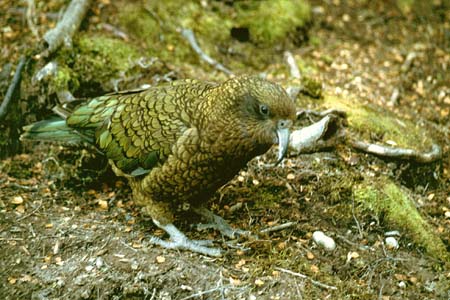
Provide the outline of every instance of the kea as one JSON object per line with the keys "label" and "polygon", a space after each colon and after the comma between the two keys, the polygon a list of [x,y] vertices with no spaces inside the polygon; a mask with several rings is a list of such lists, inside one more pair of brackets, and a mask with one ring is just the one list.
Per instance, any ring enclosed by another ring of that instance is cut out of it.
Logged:
{"label": "kea", "polygon": [[126,177],[131,187],[135,203],[141,206],[143,213],[150,216],[156,226],[164,230],[169,236],[168,241],[152,236],[151,243],[172,249],[184,249],[212,256],[221,256],[221,249],[211,247],[210,242],[191,240],[174,225],[174,212],[187,207],[211,223],[224,235],[231,237],[243,232],[232,228],[224,219],[208,210],[206,205],[217,189],[233,178],[251,159],[268,151],[273,144],[278,144],[277,164],[284,158],[288,148],[290,128],[296,116],[296,109],[293,101],[281,86],[255,76],[243,76],[230,79],[220,84],[186,79],[162,84],[144,89],[119,92],[91,99],[70,111],[61,112],[60,117],[35,123],[25,127],[21,139],[93,144],[106,157],[116,175]]}

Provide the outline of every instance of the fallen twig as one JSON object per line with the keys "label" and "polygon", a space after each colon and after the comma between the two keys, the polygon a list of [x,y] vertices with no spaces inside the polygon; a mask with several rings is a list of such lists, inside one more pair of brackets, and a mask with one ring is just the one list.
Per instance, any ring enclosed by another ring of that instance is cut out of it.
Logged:
{"label": "fallen twig", "polygon": [[193,49],[200,57],[203,60],[217,69],[227,74],[228,75],[234,75],[234,73],[218,62],[205,53],[200,47],[197,42],[193,31],[190,29],[182,28],[181,31],[182,36],[188,41]]}
{"label": "fallen twig", "polygon": [[411,68],[413,62],[417,57],[418,56],[416,52],[409,52],[402,66],[401,65],[401,70],[404,74],[405,73]]}
{"label": "fallen twig", "polygon": [[219,291],[221,292],[224,289],[231,287],[232,286],[226,285],[222,286],[220,286],[215,288],[204,291],[199,292],[183,298],[180,300],[185,300],[194,298],[204,296],[202,295],[210,294],[214,292]]}
{"label": "fallen twig", "polygon": [[322,111],[321,112],[307,109],[305,110],[301,110],[297,112],[297,119],[302,117],[304,115],[310,115],[320,117],[324,117],[331,114],[342,117],[346,117],[347,113],[345,111],[337,109],[329,109]]}
{"label": "fallen twig", "polygon": [[296,79],[301,79],[301,74],[299,69],[295,61],[295,59],[293,55],[290,51],[285,51],[284,53],[284,57],[288,66],[289,66],[291,78],[292,77]]}
{"label": "fallen twig", "polygon": [[270,227],[260,230],[260,233],[265,233],[277,231],[285,229],[293,226],[297,224],[297,222],[287,222],[282,224]]}
{"label": "fallen twig", "polygon": [[[285,51],[284,53],[284,57],[290,71],[290,76],[294,78],[295,79],[301,79],[301,74],[299,69],[295,61],[295,59],[293,55],[290,51]],[[296,86],[288,86],[286,89],[287,94],[293,99],[296,99],[299,93],[302,91],[303,87],[300,85]]]}
{"label": "fallen twig", "polygon": [[19,184],[15,182],[12,182],[8,184],[8,186],[14,188],[21,189],[29,191],[37,191],[38,189],[37,187],[33,186],[33,187],[22,185]]}
{"label": "fallen twig", "polygon": [[40,209],[42,205],[42,201],[40,201],[37,207],[32,211],[30,213],[23,216],[17,219],[16,222],[18,222],[24,220],[26,218],[27,218],[35,213]]}
{"label": "fallen twig", "polygon": [[52,53],[64,43],[70,44],[72,37],[79,27],[89,7],[91,0],[72,0],[64,14],[61,20],[57,24],[55,28],[51,29],[44,34],[44,39],[48,47],[39,55],[46,57]]}
{"label": "fallen twig", "polygon": [[7,92],[0,106],[0,121],[4,118],[7,112],[10,103],[16,90],[18,90],[20,85],[21,79],[21,74],[28,60],[24,55],[20,59],[13,78],[11,83],[8,88]]}
{"label": "fallen twig", "polygon": [[433,143],[431,151],[427,152],[420,152],[413,149],[399,148],[369,143],[361,141],[350,140],[350,143],[353,148],[369,153],[385,157],[404,159],[414,160],[421,163],[429,163],[437,160],[442,158],[442,150],[440,146]]}
{"label": "fallen twig", "polygon": [[299,277],[305,279],[309,280],[312,284],[326,289],[337,290],[337,287],[328,285],[315,280],[314,280],[306,275],[300,273],[294,272],[290,270],[278,267],[275,267],[275,269],[291,275]]}
{"label": "fallen twig", "polygon": [[375,251],[375,248],[366,245],[362,245],[351,241],[345,237],[341,235],[336,234],[335,236],[343,241],[348,244],[352,246],[358,247],[359,250],[366,251]]}
{"label": "fallen twig", "polygon": [[26,17],[28,26],[30,29],[33,35],[37,38],[39,38],[39,33],[36,27],[35,22],[36,17],[35,14],[36,14],[35,11],[36,10],[35,1],[33,0],[27,0],[27,4]]}
{"label": "fallen twig", "polygon": [[105,30],[112,33],[115,36],[125,41],[129,41],[129,38],[127,34],[126,33],[110,24],[106,23],[101,23],[100,26]]}

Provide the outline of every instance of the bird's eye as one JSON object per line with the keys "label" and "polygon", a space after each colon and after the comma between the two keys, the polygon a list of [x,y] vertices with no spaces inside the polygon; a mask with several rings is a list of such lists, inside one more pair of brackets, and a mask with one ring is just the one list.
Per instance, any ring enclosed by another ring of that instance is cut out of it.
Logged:
{"label": "bird's eye", "polygon": [[266,106],[268,105],[262,104],[260,106],[260,113],[265,116],[268,116],[269,114],[269,108]]}

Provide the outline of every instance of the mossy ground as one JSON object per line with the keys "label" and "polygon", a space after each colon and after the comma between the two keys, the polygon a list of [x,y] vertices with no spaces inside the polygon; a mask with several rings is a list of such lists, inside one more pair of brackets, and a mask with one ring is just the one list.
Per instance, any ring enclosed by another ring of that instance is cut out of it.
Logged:
{"label": "mossy ground", "polygon": [[316,105],[318,108],[323,110],[332,108],[341,110],[347,113],[348,126],[354,138],[364,140],[371,143],[388,145],[402,148],[413,149],[423,152],[430,151],[432,146],[433,141],[427,129],[420,125],[409,120],[399,117],[383,108],[372,104],[368,104],[350,96],[345,96],[325,95],[321,105]]}
{"label": "mossy ground", "polygon": [[[109,298],[136,299],[182,299],[204,291],[203,298],[220,299],[445,299],[449,297],[450,275],[442,258],[450,244],[450,224],[444,214],[449,208],[450,165],[447,153],[442,162],[426,165],[416,165],[406,161],[387,160],[357,152],[343,145],[331,150],[287,159],[282,167],[267,168],[273,162],[274,152],[250,163],[241,178],[235,178],[212,199],[212,209],[236,227],[254,232],[290,221],[297,223],[286,229],[262,235],[259,240],[239,240],[237,244],[224,240],[214,231],[196,231],[190,225],[199,221],[195,215],[180,216],[176,224],[193,239],[209,238],[228,251],[223,258],[213,259],[182,251],[163,250],[148,243],[148,235],[162,235],[135,207],[129,188],[121,179],[104,170],[100,157],[93,153],[56,145],[26,145],[26,153],[0,162],[0,249],[3,268],[0,272],[0,296],[5,299],[36,298],[105,299]],[[40,108],[27,113],[27,123],[50,114],[58,91],[66,88],[77,96],[88,97],[162,80],[186,77],[209,80],[224,80],[226,76],[200,60],[176,29],[183,26],[192,27],[203,50],[238,74],[265,72],[270,79],[285,85],[298,83],[289,79],[289,71],[283,60],[283,50],[292,50],[303,76],[314,82],[311,89],[318,92],[317,83],[323,84],[323,99],[311,98],[299,99],[299,109],[341,108],[349,113],[349,135],[370,141],[426,149],[431,139],[442,145],[448,154],[450,137],[445,128],[449,113],[446,103],[449,74],[441,69],[450,61],[442,28],[448,28],[448,11],[437,1],[430,2],[436,12],[423,23],[411,13],[398,11],[396,3],[361,1],[310,2],[313,15],[303,20],[292,18],[298,11],[287,13],[286,22],[277,34],[255,33],[255,30],[271,30],[274,22],[267,22],[265,28],[255,28],[242,16],[256,14],[264,5],[305,7],[299,1],[257,2],[247,5],[230,1],[187,1],[180,6],[178,1],[97,1],[93,6],[80,31],[74,39],[72,49],[64,49],[51,58],[58,62],[60,72],[49,82],[30,87],[29,79],[45,62],[33,62],[24,77],[22,109],[38,104]],[[14,58],[21,43],[32,40],[31,35],[7,4],[0,2],[0,7],[9,17],[0,19],[3,30],[0,38],[6,50],[0,54],[1,65]],[[319,229],[335,239],[338,248],[330,254],[314,244],[311,235]],[[276,267],[288,269],[337,288],[329,291],[301,278],[280,272]],[[399,230],[399,250],[387,249],[384,243],[384,232]],[[50,16],[64,5],[66,1],[49,1],[38,5],[38,11]],[[401,73],[401,67],[411,48],[418,54],[408,74]],[[240,41],[231,35],[231,29],[243,27],[249,30],[248,41]],[[402,90],[399,105],[386,105],[394,86]],[[299,27],[310,19],[309,43]],[[38,24],[43,32],[49,25],[42,19]]]}
{"label": "mossy ground", "polygon": [[428,254],[438,259],[445,260],[450,267],[450,257],[446,247],[435,231],[417,209],[413,201],[405,191],[404,191],[392,181],[386,178],[381,178],[374,182],[373,179],[364,180],[362,184],[356,187],[353,192],[355,200],[358,204],[360,209],[364,210],[368,210],[378,216],[385,215],[386,220],[390,226],[403,229],[410,238],[417,243],[418,246],[424,248]]}

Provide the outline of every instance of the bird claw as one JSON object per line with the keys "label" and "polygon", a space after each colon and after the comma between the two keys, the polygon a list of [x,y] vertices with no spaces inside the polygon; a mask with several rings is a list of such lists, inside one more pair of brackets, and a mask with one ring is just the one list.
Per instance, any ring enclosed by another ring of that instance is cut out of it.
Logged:
{"label": "bird claw", "polygon": [[170,235],[170,241],[163,240],[157,237],[152,236],[150,239],[150,243],[169,249],[177,249],[188,250],[210,256],[218,257],[222,255],[222,250],[218,248],[208,247],[212,245],[212,241],[206,240],[191,240],[188,238],[172,224],[161,225],[157,220],[153,220],[156,225],[165,231]]}
{"label": "bird claw", "polygon": [[235,229],[230,226],[223,218],[213,213],[207,209],[203,207],[197,207],[193,208],[194,212],[195,212],[205,218],[209,223],[203,224],[197,224],[197,230],[202,230],[211,228],[220,231],[222,235],[223,235],[229,238],[234,239],[242,236],[247,237],[251,237],[256,238],[250,231],[246,231],[239,229]]}
{"label": "bird claw", "polygon": [[187,238],[166,241],[161,239],[157,237],[150,237],[150,243],[168,249],[173,249],[188,250],[202,254],[210,256],[219,257],[222,255],[222,250],[217,248],[209,247],[208,246],[212,245],[212,241],[204,240],[191,240]]}

